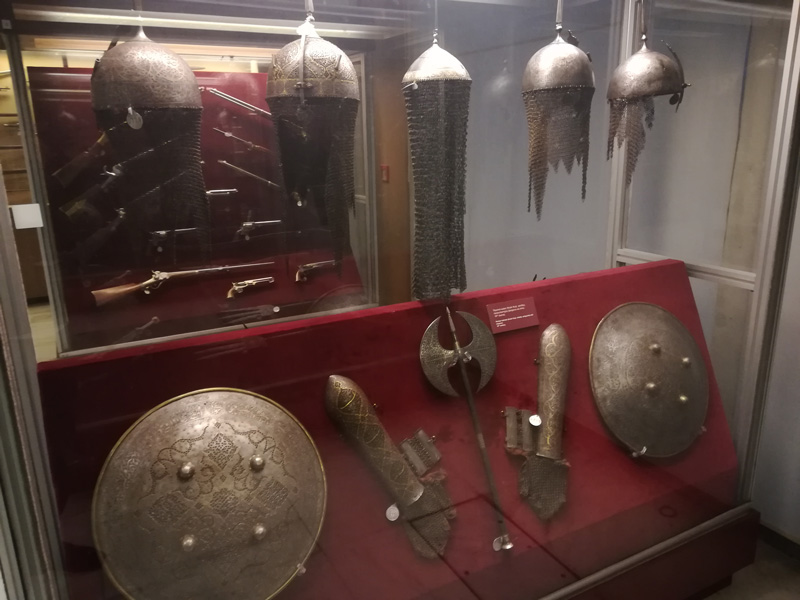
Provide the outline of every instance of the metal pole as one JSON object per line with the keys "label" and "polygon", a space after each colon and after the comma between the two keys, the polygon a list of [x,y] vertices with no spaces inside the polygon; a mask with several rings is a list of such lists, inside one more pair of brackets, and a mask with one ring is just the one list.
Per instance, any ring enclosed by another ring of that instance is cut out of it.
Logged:
{"label": "metal pole", "polygon": [[494,540],[493,546],[495,550],[509,550],[513,548],[500,503],[499,495],[493,474],[480,422],[465,363],[469,358],[459,344],[453,320],[449,308],[445,306],[450,329],[454,342],[454,348],[458,357],[458,362],[473,425],[477,440],[484,469],[488,483],[490,494],[498,525],[500,536]]}

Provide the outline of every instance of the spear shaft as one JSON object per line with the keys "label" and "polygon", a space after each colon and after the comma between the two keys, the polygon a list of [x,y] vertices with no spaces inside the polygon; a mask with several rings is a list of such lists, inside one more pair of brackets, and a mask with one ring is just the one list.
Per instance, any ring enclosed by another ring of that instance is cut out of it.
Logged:
{"label": "spear shaft", "polygon": [[499,494],[497,489],[476,407],[475,401],[467,371],[466,364],[472,358],[461,347],[458,340],[454,323],[450,310],[446,307],[447,316],[450,329],[453,338],[455,351],[458,358],[458,362],[472,421],[478,444],[484,469],[489,486],[490,494],[498,525],[500,536],[494,540],[493,546],[495,550],[509,550],[513,547],[500,504]]}

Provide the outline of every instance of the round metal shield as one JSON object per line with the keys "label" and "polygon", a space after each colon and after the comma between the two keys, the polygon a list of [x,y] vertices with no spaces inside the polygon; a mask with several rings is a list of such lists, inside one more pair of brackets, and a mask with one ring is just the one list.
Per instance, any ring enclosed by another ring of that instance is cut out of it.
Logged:
{"label": "round metal shield", "polygon": [[170,400],[146,414],[124,434],[106,460],[96,486],[91,517],[95,543],[109,578],[126,597],[135,600],[215,599],[264,600],[278,594],[302,569],[320,534],[326,503],[326,481],[318,451],[305,429],[290,413],[269,399],[241,390],[212,389],[198,391]]}
{"label": "round metal shield", "polygon": [[699,348],[689,332],[677,318],[661,307],[645,303],[628,303],[615,308],[600,321],[595,332],[590,353],[590,375],[593,394],[601,417],[612,434],[637,455],[664,457],[675,455],[688,448],[701,431],[707,412],[709,389],[705,364]]}

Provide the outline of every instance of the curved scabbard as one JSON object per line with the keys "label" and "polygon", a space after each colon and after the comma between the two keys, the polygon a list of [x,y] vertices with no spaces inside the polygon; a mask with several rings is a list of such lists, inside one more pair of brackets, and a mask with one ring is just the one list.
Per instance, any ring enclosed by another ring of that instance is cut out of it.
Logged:
{"label": "curved scabbard", "polygon": [[538,400],[538,413],[542,421],[538,436],[536,454],[549,459],[558,460],[562,458],[562,442],[566,392],[569,373],[571,348],[567,333],[561,325],[552,324],[541,334],[539,359]]}
{"label": "curved scabbard", "polygon": [[425,490],[400,452],[387,434],[365,394],[357,384],[348,378],[332,374],[328,380],[325,400],[326,408],[331,419],[335,421],[349,440],[355,445],[382,481],[402,510],[408,508],[422,496]]}

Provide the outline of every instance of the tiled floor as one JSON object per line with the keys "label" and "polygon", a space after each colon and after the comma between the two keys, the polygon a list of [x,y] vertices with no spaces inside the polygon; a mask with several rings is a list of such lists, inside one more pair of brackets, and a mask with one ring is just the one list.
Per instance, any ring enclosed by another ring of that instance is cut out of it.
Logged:
{"label": "tiled floor", "polygon": [[711,596],[710,600],[800,600],[800,561],[787,555],[764,542],[760,541],[757,549],[756,562],[752,565],[735,574],[731,586]]}

